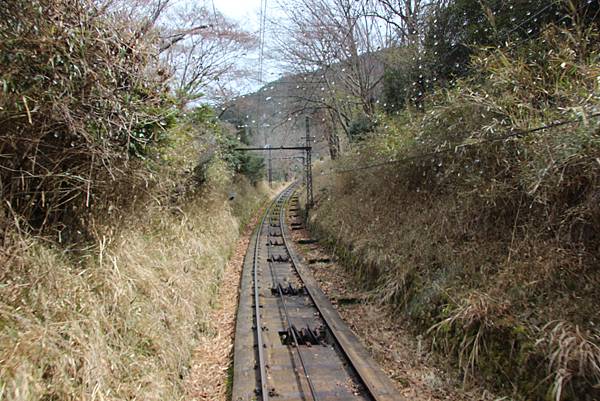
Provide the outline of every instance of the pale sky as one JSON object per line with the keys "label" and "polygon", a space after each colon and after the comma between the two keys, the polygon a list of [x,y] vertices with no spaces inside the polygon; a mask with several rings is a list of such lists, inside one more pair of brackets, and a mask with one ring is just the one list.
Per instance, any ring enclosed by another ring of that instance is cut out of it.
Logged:
{"label": "pale sky", "polygon": [[[261,0],[206,0],[206,4],[210,7],[214,3],[214,7],[224,15],[237,21],[243,29],[257,33],[260,27],[260,14]],[[278,78],[282,73],[272,60],[265,59],[264,64],[263,81],[268,82]],[[240,61],[252,69],[255,69],[258,77],[258,54],[249,54],[245,60]],[[271,18],[278,13],[276,5],[276,0],[267,0],[267,18]],[[259,87],[258,82],[255,82],[250,85],[250,90],[255,90]],[[265,38],[267,49],[269,46],[269,35],[268,32]]]}
{"label": "pale sky", "polygon": [[258,29],[259,24],[260,0],[213,0],[215,7],[225,15],[234,19],[240,22],[247,22],[251,24],[253,29]]}

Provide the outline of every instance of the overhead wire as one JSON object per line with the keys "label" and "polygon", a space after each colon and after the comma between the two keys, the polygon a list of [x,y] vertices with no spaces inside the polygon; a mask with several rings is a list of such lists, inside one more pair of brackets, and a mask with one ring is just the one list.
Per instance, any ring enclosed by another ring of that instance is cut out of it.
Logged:
{"label": "overhead wire", "polygon": [[[306,83],[313,86],[305,98],[300,100],[304,100],[303,110],[310,108],[310,103],[319,102],[316,100],[311,100],[315,95],[315,93],[318,89],[318,83],[324,81],[321,79],[315,79],[319,75],[323,76],[328,73],[333,66],[327,63],[324,67],[315,70],[303,76],[311,79]],[[260,72],[259,76],[262,80],[264,57],[264,40],[266,20],[266,4],[267,0],[261,0],[261,26],[260,35],[261,39],[259,63]],[[521,28],[528,22],[536,18],[557,3],[553,1],[547,5],[521,21],[512,29],[504,32],[503,36],[507,37],[512,33]],[[354,27],[350,27],[342,41],[344,44]],[[559,23],[570,16],[566,15],[555,22]],[[577,9],[577,13],[581,11],[587,6],[584,4]],[[333,43],[328,43],[328,50],[332,50]],[[260,89],[257,98],[257,102],[261,101]],[[302,81],[297,81],[300,85],[302,85]],[[368,168],[376,167],[381,164],[376,165]],[[284,82],[291,84],[295,82]],[[258,115],[257,120],[260,119],[260,115]],[[284,136],[287,137],[290,131]],[[498,137],[492,140],[499,140]],[[453,51],[457,51],[456,47]],[[363,170],[363,167],[358,168]],[[266,145],[266,136],[265,143]]]}
{"label": "overhead wire", "polygon": [[[264,80],[263,81],[264,65],[264,50],[266,26],[267,4],[267,0],[261,0],[259,19],[259,67],[258,76],[259,88],[257,93],[256,118],[256,124],[257,134],[260,134],[261,128],[261,93]],[[264,145],[267,146],[267,137],[266,132],[263,132],[264,141]]]}
{"label": "overhead wire", "polygon": [[[377,162],[371,164],[345,169],[333,169],[326,173],[321,173],[320,176],[324,176],[341,174],[393,165],[426,158],[434,157],[439,155],[457,152],[458,149],[476,146],[488,143],[503,141],[513,138],[523,137],[535,133],[558,127],[577,123],[582,121],[579,119],[573,119],[571,120],[563,120],[526,130],[515,130],[500,136],[480,140],[476,142],[456,144],[445,149],[401,158]],[[592,119],[600,117],[600,112],[586,116],[587,119]]]}

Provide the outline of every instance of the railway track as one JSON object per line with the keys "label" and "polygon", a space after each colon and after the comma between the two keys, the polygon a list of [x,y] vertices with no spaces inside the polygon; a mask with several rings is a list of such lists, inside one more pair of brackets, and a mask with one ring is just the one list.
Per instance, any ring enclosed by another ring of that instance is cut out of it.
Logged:
{"label": "railway track", "polygon": [[249,245],[242,275],[236,329],[232,401],[269,400],[294,401],[298,400],[319,401],[363,400],[378,401],[400,400],[391,382],[370,357],[368,352],[342,320],[294,251],[286,222],[286,206],[291,203],[290,213],[298,212],[297,199],[291,198],[296,188],[292,185],[280,193],[273,203],[268,207]]}

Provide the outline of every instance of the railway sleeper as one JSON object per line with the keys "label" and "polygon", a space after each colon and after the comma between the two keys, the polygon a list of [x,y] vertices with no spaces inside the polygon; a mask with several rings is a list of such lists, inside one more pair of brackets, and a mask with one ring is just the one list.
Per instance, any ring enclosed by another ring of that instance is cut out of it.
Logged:
{"label": "railway sleeper", "polygon": [[308,263],[311,264],[316,264],[318,263],[327,264],[331,263],[331,259],[329,258],[311,258],[313,259],[308,259]]}
{"label": "railway sleeper", "polygon": [[326,335],[325,330],[322,326],[312,330],[308,325],[306,327],[298,329],[294,324],[286,330],[279,331],[279,336],[283,345],[294,346],[294,334],[298,346],[304,345],[309,347],[315,345],[325,345]]}
{"label": "railway sleeper", "polygon": [[269,239],[269,241],[268,245],[271,246],[284,246],[284,244],[283,240],[280,241],[272,239]]}

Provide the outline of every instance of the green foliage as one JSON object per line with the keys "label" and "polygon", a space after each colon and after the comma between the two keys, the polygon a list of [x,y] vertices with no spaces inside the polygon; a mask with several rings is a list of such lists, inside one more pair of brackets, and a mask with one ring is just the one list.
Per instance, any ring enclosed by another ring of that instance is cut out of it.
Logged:
{"label": "green foliage", "polygon": [[348,131],[348,135],[350,140],[354,142],[362,140],[368,134],[374,132],[375,128],[377,127],[377,123],[367,115],[360,115],[354,120],[350,124]]}
{"label": "green foliage", "polygon": [[435,87],[446,86],[456,79],[478,71],[476,66],[471,65],[471,58],[481,47],[494,48],[517,42],[537,41],[546,26],[552,23],[559,23],[566,26],[583,26],[598,23],[599,3],[582,0],[535,0],[526,2],[515,0],[453,0],[443,3],[438,7],[428,9],[423,18],[423,41],[418,45],[412,44],[395,50],[387,64],[383,88],[388,110],[398,110],[410,103],[422,108],[424,96]]}
{"label": "green foliage", "polygon": [[400,110],[405,108],[409,104],[410,104],[413,93],[411,86],[413,82],[415,82],[416,77],[410,72],[415,70],[409,66],[409,68],[394,67],[386,69],[383,80],[384,84],[383,91],[384,98],[386,99],[386,109],[389,111]]}
{"label": "green foliage", "polygon": [[216,118],[214,110],[210,106],[206,105],[201,105],[194,108],[186,115],[191,123],[197,125],[211,125],[214,129],[216,126]]}
{"label": "green foliage", "polygon": [[203,106],[196,109],[190,117],[195,124],[202,122],[209,124],[216,133],[216,142],[220,158],[224,160],[231,170],[235,173],[244,175],[250,180],[252,184],[256,184],[264,174],[264,160],[262,156],[252,152],[247,152],[236,150],[247,145],[249,140],[246,136],[245,130],[241,127],[241,120],[238,121],[235,116],[226,119],[234,128],[222,124],[217,118],[213,109],[207,106]]}
{"label": "green foliage", "polygon": [[236,148],[244,147],[244,144],[236,137],[231,133],[223,133],[217,138],[220,146],[221,156],[226,162],[232,170],[247,177],[254,185],[258,182],[264,174],[264,170],[265,166],[263,157],[251,152],[247,152],[236,150]]}
{"label": "green foliage", "polygon": [[146,111],[149,115],[153,115],[157,117],[150,121],[146,121],[131,127],[130,136],[132,139],[129,144],[129,153],[134,156],[144,159],[151,153],[154,147],[159,146],[164,142],[169,140],[169,132],[181,123],[181,112],[175,108],[174,99],[169,96],[165,96],[160,107],[149,107]]}
{"label": "green foliage", "polygon": [[474,51],[481,46],[496,46],[501,45],[508,41],[513,41],[525,38],[531,39],[537,37],[542,27],[564,15],[558,12],[561,7],[560,1],[537,0],[525,2],[520,1],[488,0],[484,1],[470,0],[455,0],[437,10],[428,20],[424,45],[429,73],[433,76],[445,81],[463,75],[470,71],[469,60]]}

